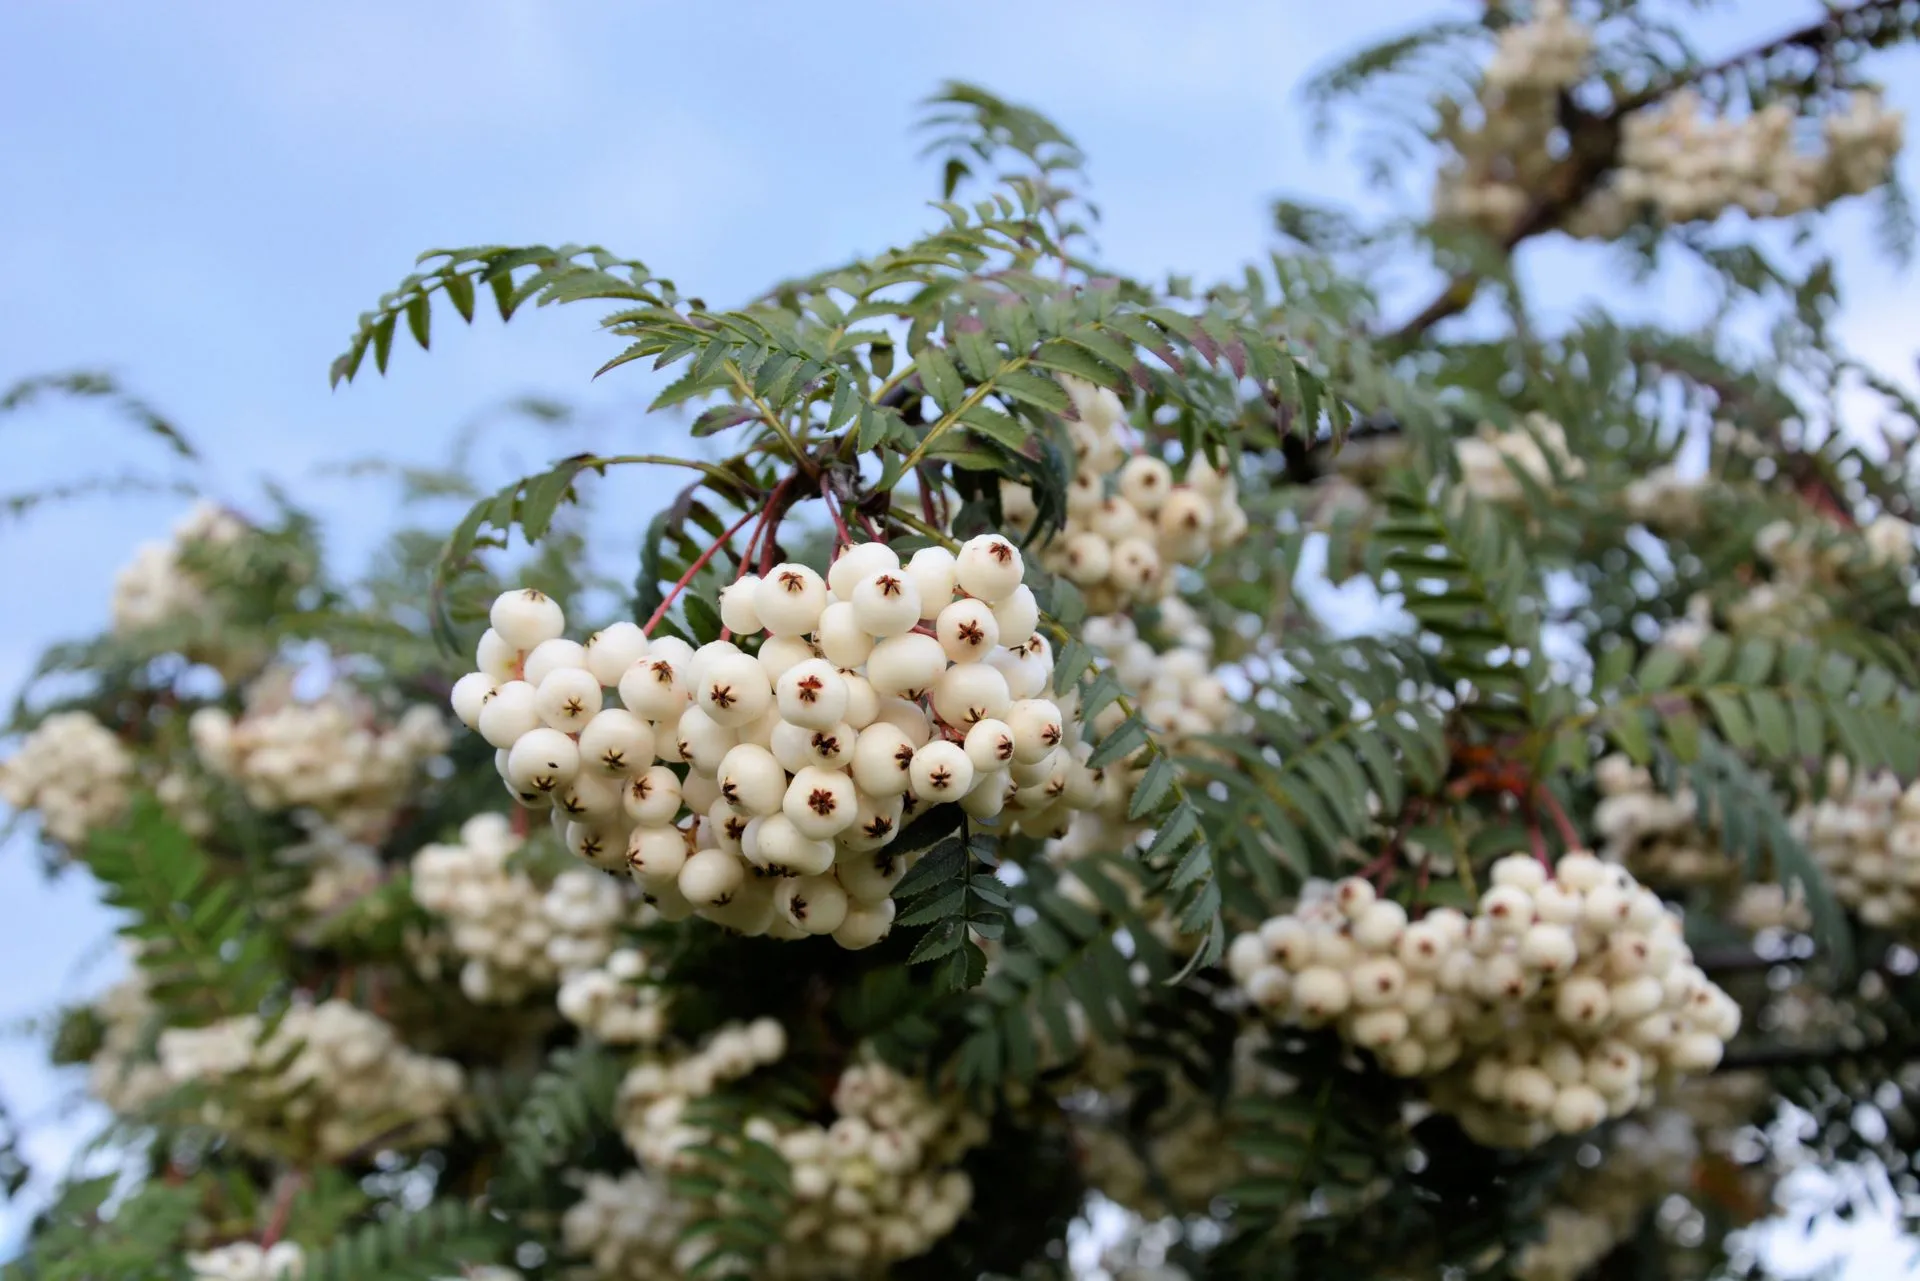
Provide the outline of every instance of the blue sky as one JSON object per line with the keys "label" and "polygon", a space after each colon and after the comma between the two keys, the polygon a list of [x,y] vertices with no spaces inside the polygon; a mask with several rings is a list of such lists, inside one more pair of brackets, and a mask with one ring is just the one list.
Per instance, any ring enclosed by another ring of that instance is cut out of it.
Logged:
{"label": "blue sky", "polygon": [[[0,5],[0,386],[46,369],[107,366],[185,425],[208,451],[212,491],[245,508],[266,476],[289,482],[325,514],[336,558],[352,568],[385,525],[384,495],[313,477],[316,466],[368,454],[437,463],[459,423],[512,395],[557,394],[593,411],[595,445],[650,450],[680,439],[678,422],[642,421],[645,376],[586,377],[611,349],[592,332],[592,313],[547,312],[463,331],[441,316],[434,353],[401,352],[391,377],[329,392],[325,372],[358,315],[429,246],[489,242],[602,242],[717,302],[743,297],[773,279],[882,247],[926,225],[933,177],[908,130],[916,101],[945,77],[969,78],[1053,113],[1090,153],[1106,257],[1131,272],[1226,276],[1266,246],[1266,202],[1281,191],[1344,199],[1360,194],[1339,148],[1315,152],[1293,87],[1323,59],[1446,6],[1422,0],[1336,5],[1219,0],[1207,4],[954,2],[700,5],[332,0],[325,4],[73,3]],[[12,691],[45,643],[103,625],[111,576],[138,541],[163,534],[178,504],[137,499],[52,511],[0,531],[0,573],[14,603],[0,626],[0,691]],[[78,877],[47,886],[18,845],[0,853],[0,1021],[30,1014],[105,982],[111,962],[79,972],[107,928]],[[164,459],[92,410],[63,407],[5,421],[3,492]],[[1839,224],[1848,337],[1884,365],[1912,369],[1911,286],[1872,258],[1862,216]],[[34,1117],[55,1098],[34,1044],[0,1042],[0,1095]],[[1594,256],[1550,248],[1527,265],[1566,308],[1609,287]],[[578,445],[494,436],[482,460],[501,479]],[[1811,5],[1766,0],[1741,6],[1740,30],[1703,33],[1710,45],[1791,26]],[[606,491],[632,528],[663,485],[627,474]],[[1686,306],[1683,280],[1656,292],[1655,306]],[[1920,120],[1920,89],[1893,95]],[[67,1125],[40,1145],[50,1154],[74,1132]]]}

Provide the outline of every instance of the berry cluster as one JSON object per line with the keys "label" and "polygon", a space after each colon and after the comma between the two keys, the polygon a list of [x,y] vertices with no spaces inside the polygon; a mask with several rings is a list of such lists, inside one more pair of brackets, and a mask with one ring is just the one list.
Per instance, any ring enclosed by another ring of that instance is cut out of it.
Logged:
{"label": "berry cluster", "polygon": [[1800,806],[1791,817],[1791,828],[1826,871],[1835,896],[1854,909],[1865,923],[1881,929],[1907,925],[1920,917],[1920,781],[1904,788],[1896,776],[1884,770],[1857,774],[1838,757],[1829,765],[1826,798]]}
{"label": "berry cluster", "polygon": [[782,564],[738,580],[720,593],[720,618],[741,640],[764,632],[752,654],[726,639],[699,648],[616,623],[582,645],[565,639],[561,606],[534,590],[501,595],[479,649],[479,670],[455,683],[455,712],[496,747],[496,765],[517,801],[531,808],[552,807],[573,853],[599,868],[625,867],[668,920],[695,913],[740,932],[788,938],[830,934],[845,948],[867,947],[888,933],[894,911],[890,891],[912,861],[889,850],[907,821],[935,804],[957,803],[973,818],[1045,836],[1064,829],[1072,807],[1086,802],[1093,785],[1071,710],[1047,696],[1054,668],[1018,550],[1004,538],[982,534],[954,553],[926,547],[905,564],[883,543],[844,547],[825,579],[803,564]]}
{"label": "berry cluster", "polygon": [[[1618,165],[1564,222],[1567,232],[1584,237],[1615,239],[1637,220],[1667,225],[1712,221],[1733,208],[1755,217],[1790,217],[1869,190],[1883,182],[1903,142],[1903,115],[1886,109],[1877,93],[1855,92],[1822,120],[1820,146],[1803,149],[1794,110],[1784,103],[1769,104],[1741,117],[1707,117],[1697,92],[1687,88],[1624,116]],[[1496,238],[1507,236],[1525,217],[1565,155],[1561,129],[1560,99],[1590,76],[1593,30],[1571,17],[1566,0],[1538,0],[1528,21],[1503,27],[1474,103],[1466,112],[1450,101],[1441,105],[1440,137],[1454,153],[1437,174],[1433,203],[1435,221],[1470,225]]]}
{"label": "berry cluster", "polygon": [[135,962],[128,976],[108,989],[92,1006],[101,1037],[88,1066],[88,1091],[115,1112],[124,1115],[142,1111],[172,1088],[166,1071],[150,1057],[153,1029],[160,1016],[151,994],[147,973]]}
{"label": "berry cluster", "polygon": [[47,836],[69,847],[83,844],[90,832],[115,823],[127,808],[134,761],[118,738],[88,713],[73,710],[48,716],[24,739],[13,755],[0,764],[0,799],[16,811],[36,811]]}
{"label": "berry cluster", "polygon": [[1593,824],[1602,841],[1600,853],[1609,862],[1626,866],[1640,881],[1664,885],[1693,885],[1721,880],[1735,872],[1734,863],[1708,831],[1692,788],[1682,785],[1671,796],[1657,790],[1650,771],[1619,755],[1610,755],[1595,764],[1595,782],[1602,795],[1594,811]]}
{"label": "berry cluster", "polygon": [[304,1249],[294,1242],[280,1242],[266,1248],[251,1242],[235,1242],[204,1252],[188,1254],[185,1261],[192,1281],[298,1281],[305,1273]]}
{"label": "berry cluster", "polygon": [[1335,1026],[1345,1041],[1369,1052],[1394,1076],[1429,1078],[1433,1105],[1455,1116],[1477,1141],[1495,1146],[1531,1147],[1555,1133],[1578,1134],[1644,1105],[1656,1078],[1713,1069],[1739,1024],[1740,1007],[1693,964],[1676,915],[1624,870],[1577,851],[1550,868],[1522,854],[1499,859],[1473,917],[1442,907],[1411,923],[1401,905],[1378,897],[1369,882],[1353,878],[1319,887],[1295,909],[1234,940],[1228,967],[1254,1004],[1302,1027]]}
{"label": "berry cluster", "polygon": [[359,839],[377,840],[389,830],[395,813],[407,800],[423,768],[448,749],[449,735],[442,717],[428,706],[409,707],[393,725],[382,725],[368,702],[339,686],[314,702],[295,701],[287,673],[272,673],[250,689],[247,708],[237,720],[221,708],[204,706],[193,714],[188,724],[197,756],[209,771],[239,783],[251,806],[267,812],[306,808],[326,817],[333,826]]}
{"label": "berry cluster", "polygon": [[[796,1208],[768,1262],[766,1276],[783,1278],[868,1274],[925,1252],[953,1229],[972,1202],[972,1184],[957,1166],[962,1157],[986,1138],[986,1121],[956,1100],[936,1100],[922,1086],[874,1059],[860,1059],[841,1071],[832,1098],[836,1118],[827,1124],[778,1125],[763,1117],[748,1120],[744,1134],[778,1150],[788,1164]],[[766,1020],[722,1028],[697,1052],[640,1063],[623,1080],[618,1103],[623,1135],[648,1170],[665,1172],[684,1166],[687,1150],[710,1140],[705,1130],[687,1120],[688,1104],[723,1084],[777,1061],[787,1049],[780,1024]],[[626,1276],[679,1275],[661,1265],[649,1273],[629,1266]],[[682,1206],[668,1216],[683,1221],[694,1214]]]}
{"label": "berry cluster", "polygon": [[235,515],[205,500],[193,506],[175,526],[170,540],[144,543],[137,551],[134,559],[116,574],[110,606],[114,631],[124,633],[159,625],[179,617],[195,614],[205,606],[205,590],[195,575],[182,564],[182,551],[195,544],[225,545],[236,541],[247,528]]}
{"label": "berry cluster", "polygon": [[1876,92],[1849,93],[1841,109],[1822,118],[1822,147],[1805,152],[1795,143],[1798,121],[1791,107],[1776,101],[1740,118],[1706,116],[1698,93],[1686,88],[1659,104],[1628,115],[1623,121],[1620,166],[1582,208],[1576,230],[1601,239],[1615,236],[1637,217],[1650,217],[1667,224],[1715,220],[1726,210],[1739,209],[1753,217],[1790,217],[1872,189],[1882,183],[1903,142],[1903,113],[1888,110]]}
{"label": "berry cluster", "polygon": [[1527,494],[1515,470],[1549,491],[1556,485],[1556,474],[1572,479],[1584,475],[1585,464],[1570,452],[1562,425],[1542,413],[1528,413],[1522,422],[1504,430],[1483,423],[1478,435],[1456,442],[1455,453],[1465,488],[1480,499],[1501,504],[1519,504],[1527,502]]}
{"label": "berry cluster", "polygon": [[[1077,466],[1067,490],[1065,527],[1040,553],[1043,567],[1064,576],[1085,592],[1089,612],[1100,616],[1163,597],[1171,586],[1171,568],[1178,564],[1194,564],[1240,538],[1248,525],[1232,475],[1216,470],[1202,454],[1189,463],[1184,481],[1176,482],[1169,464],[1146,453],[1129,453],[1119,434],[1126,414],[1117,394],[1071,376],[1060,378],[1078,416],[1067,423]],[[1018,529],[1027,530],[1039,513],[1029,487],[1004,479],[1000,486],[1003,515]]]}
{"label": "berry cluster", "polygon": [[699,1203],[676,1196],[662,1173],[631,1169],[617,1178],[596,1172],[579,1179],[583,1195],[561,1215],[561,1239],[569,1255],[587,1260],[599,1281],[680,1281],[711,1248],[708,1240],[697,1237],[680,1245],[682,1234],[700,1208]]}
{"label": "berry cluster", "polygon": [[568,868],[544,892],[526,873],[508,864],[523,843],[502,815],[482,813],[463,823],[456,843],[425,846],[412,859],[411,887],[414,900],[446,921],[451,946],[461,963],[460,986],[470,1000],[508,1004],[555,983],[560,977],[597,966],[614,950],[617,929],[634,917],[634,906],[616,883],[582,868]]}
{"label": "berry cluster", "polygon": [[600,966],[576,971],[563,980],[556,1001],[562,1016],[603,1043],[623,1045],[658,1041],[667,1032],[667,1004],[658,987],[640,982],[647,976],[648,962],[644,953],[630,947],[614,951]]}
{"label": "berry cluster", "polygon": [[160,1034],[156,1051],[170,1086],[197,1085],[211,1088],[202,1121],[231,1135],[245,1147],[256,1137],[271,1150],[291,1131],[305,1136],[321,1160],[339,1160],[374,1142],[388,1149],[443,1142],[449,1135],[448,1117],[462,1099],[466,1081],[458,1063],[409,1051],[386,1022],[340,999],[290,1008],[269,1034],[259,1017],[246,1015],[199,1028],[169,1027]]}

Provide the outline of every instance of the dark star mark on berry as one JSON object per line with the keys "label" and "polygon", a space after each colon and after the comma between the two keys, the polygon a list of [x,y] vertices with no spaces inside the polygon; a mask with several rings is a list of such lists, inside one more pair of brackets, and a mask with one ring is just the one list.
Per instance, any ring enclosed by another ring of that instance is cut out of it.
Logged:
{"label": "dark star mark on berry", "polygon": [[722,710],[727,710],[738,700],[738,696],[732,690],[730,685],[716,685],[709,687],[708,695],[711,702]]}
{"label": "dark star mark on berry", "polygon": [[908,745],[902,745],[894,754],[893,758],[902,772],[909,771],[914,754],[914,749]]}
{"label": "dark star mark on berry", "polygon": [[821,691],[824,687],[824,681],[818,676],[810,675],[803,678],[796,683],[797,694],[801,702],[805,704],[813,704],[817,702]]}
{"label": "dark star mark on berry", "polygon": [[840,744],[837,736],[824,731],[820,731],[813,734],[810,740],[810,744],[816,754],[824,758],[832,758],[840,753]]}
{"label": "dark star mark on berry", "polygon": [[838,804],[837,798],[830,788],[816,788],[811,791],[807,799],[807,806],[817,814],[823,817],[833,814],[837,810]]}
{"label": "dark star mark on berry", "polygon": [[806,581],[803,575],[792,570],[782,572],[777,581],[790,594],[797,594],[804,591],[806,587]]}
{"label": "dark star mark on berry", "polygon": [[985,630],[976,620],[968,619],[958,624],[956,631],[957,638],[962,642],[971,647],[977,647],[985,642]]}
{"label": "dark star mark on berry", "polygon": [[897,597],[903,593],[903,584],[899,578],[889,574],[881,574],[876,578],[875,583],[883,597]]}
{"label": "dark star mark on berry", "polygon": [[874,815],[862,828],[862,832],[866,837],[877,840],[884,837],[892,830],[893,824],[891,819],[884,815]]}
{"label": "dark star mark on berry", "polygon": [[944,790],[949,787],[952,781],[952,771],[946,766],[936,766],[928,775],[929,785],[936,790]]}
{"label": "dark star mark on berry", "polygon": [[625,768],[625,754],[624,749],[616,748],[609,748],[601,754],[600,760],[604,768],[610,772],[619,772]]}

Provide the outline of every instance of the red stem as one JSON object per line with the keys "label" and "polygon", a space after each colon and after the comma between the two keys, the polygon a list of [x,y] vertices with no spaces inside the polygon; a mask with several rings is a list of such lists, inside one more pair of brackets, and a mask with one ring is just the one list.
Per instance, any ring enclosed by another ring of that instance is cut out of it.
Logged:
{"label": "red stem", "polygon": [[1536,793],[1538,801],[1543,804],[1549,817],[1554,823],[1561,838],[1568,850],[1578,850],[1584,848],[1584,844],[1569,818],[1552,793],[1541,787]]}
{"label": "red stem", "polygon": [[294,1199],[304,1185],[305,1175],[297,1173],[284,1181],[277,1196],[273,1211],[260,1242],[262,1248],[271,1248],[285,1231]]}
{"label": "red stem", "polygon": [[771,571],[774,554],[777,548],[777,529],[786,504],[787,495],[793,476],[789,475],[779,482],[770,496],[767,505],[767,518],[758,569],[759,574],[764,577]]}
{"label": "red stem", "polygon": [[665,615],[674,602],[696,575],[727,542],[759,512],[750,510],[724,532],[701,554],[676,583],[642,628],[643,634],[650,635],[651,630]]}
{"label": "red stem", "polygon": [[839,505],[832,490],[830,477],[824,472],[820,478],[820,492],[837,532],[840,546],[852,545],[853,540],[839,509]]}

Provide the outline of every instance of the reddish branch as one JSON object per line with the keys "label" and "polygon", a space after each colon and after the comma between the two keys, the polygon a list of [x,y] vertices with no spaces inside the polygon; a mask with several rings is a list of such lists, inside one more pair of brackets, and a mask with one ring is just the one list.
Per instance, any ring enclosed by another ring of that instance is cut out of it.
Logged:
{"label": "reddish branch", "polygon": [[[1722,61],[1663,79],[1616,100],[1603,114],[1585,113],[1563,98],[1561,113],[1568,152],[1518,221],[1499,242],[1503,253],[1511,253],[1523,240],[1553,229],[1595,189],[1603,177],[1617,166],[1624,118],[1687,85],[1720,77],[1740,67],[1767,62],[1797,50],[1823,57],[1835,46],[1856,41],[1875,47],[1893,32],[1905,0],[1869,0],[1852,8],[1832,11],[1819,20]],[[1393,346],[1409,346],[1436,323],[1463,312],[1476,297],[1481,279],[1475,272],[1456,274],[1427,306],[1383,340]]]}
{"label": "reddish branch", "polygon": [[649,635],[693,578],[735,534],[759,513],[750,510],[717,538],[693,563],[676,583],[642,627],[643,634]]}

